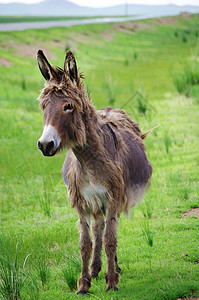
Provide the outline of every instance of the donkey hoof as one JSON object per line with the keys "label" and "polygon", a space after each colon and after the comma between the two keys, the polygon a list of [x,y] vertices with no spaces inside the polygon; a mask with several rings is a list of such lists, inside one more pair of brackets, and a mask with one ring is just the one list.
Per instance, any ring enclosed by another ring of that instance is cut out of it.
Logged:
{"label": "donkey hoof", "polygon": [[113,285],[108,285],[106,289],[106,292],[110,291],[108,290],[118,291],[118,290],[117,286]]}
{"label": "donkey hoof", "polygon": [[78,297],[79,296],[88,295],[89,293],[89,292],[83,289],[79,289],[77,292]]}

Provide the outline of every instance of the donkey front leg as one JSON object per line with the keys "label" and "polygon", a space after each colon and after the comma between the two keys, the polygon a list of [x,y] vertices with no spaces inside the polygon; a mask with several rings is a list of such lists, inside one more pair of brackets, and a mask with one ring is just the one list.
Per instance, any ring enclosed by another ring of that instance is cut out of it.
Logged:
{"label": "donkey front leg", "polygon": [[78,281],[78,289],[77,294],[87,294],[89,289],[91,285],[91,277],[89,273],[89,261],[91,256],[92,250],[92,244],[89,231],[90,231],[89,216],[85,216],[79,213],[80,227],[80,249],[81,253],[82,265],[81,276]]}
{"label": "donkey front leg", "polygon": [[117,285],[119,281],[119,274],[115,272],[115,258],[117,254],[117,224],[118,226],[117,217],[117,213],[108,211],[106,218],[106,223],[104,239],[104,243],[105,251],[107,259],[107,271],[105,275],[105,277],[107,285],[106,291],[111,290],[109,289],[118,290]]}
{"label": "donkey front leg", "polygon": [[97,219],[94,219],[92,223],[92,230],[94,237],[94,246],[93,257],[91,265],[91,274],[92,278],[96,278],[101,270],[102,263],[101,258],[102,241],[104,230],[104,217],[102,213],[101,215],[97,216]]}

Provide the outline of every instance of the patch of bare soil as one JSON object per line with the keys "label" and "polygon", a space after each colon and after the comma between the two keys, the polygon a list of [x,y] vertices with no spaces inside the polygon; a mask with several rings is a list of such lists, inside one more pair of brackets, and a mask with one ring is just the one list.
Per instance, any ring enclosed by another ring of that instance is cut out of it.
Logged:
{"label": "patch of bare soil", "polygon": [[106,41],[112,41],[114,38],[114,33],[112,32],[106,31],[104,31],[100,33],[100,36]]}
{"label": "patch of bare soil", "polygon": [[163,17],[165,18],[157,18],[155,21],[159,24],[164,24],[168,25],[173,24],[177,22],[177,19],[173,17],[165,17],[167,18]]}
{"label": "patch of bare soil", "polygon": [[138,22],[129,22],[125,23],[116,23],[115,26],[116,30],[119,31],[123,32],[130,33],[144,29],[154,29],[154,26],[153,25],[141,22],[140,23]]}
{"label": "patch of bare soil", "polygon": [[76,42],[79,42],[86,45],[92,44],[93,40],[92,41],[91,43],[91,36],[90,34],[85,32],[84,34],[80,34],[79,32],[79,34],[75,34],[74,36],[74,33],[71,37],[72,40]]}
{"label": "patch of bare soil", "polygon": [[97,35],[91,32],[87,31],[83,32],[85,33],[76,33],[75,35],[73,34],[70,35],[70,41],[67,43],[72,46],[71,49],[77,49],[77,43],[81,43],[86,45],[90,45],[97,44],[99,47],[100,45],[100,40],[99,36],[103,39],[106,41],[112,41],[114,38],[114,32],[105,31],[99,32],[99,35]]}
{"label": "patch of bare soil", "polygon": [[192,16],[192,14],[187,12],[182,12],[181,14],[184,19],[190,19]]}
{"label": "patch of bare soil", "polygon": [[46,55],[49,59],[55,59],[55,57],[52,52],[47,49],[48,48],[43,47],[43,43],[33,44],[17,44],[12,41],[10,41],[5,44],[0,45],[2,46],[0,47],[5,48],[7,47],[12,48],[15,50],[15,54],[22,57],[27,58],[36,58],[37,51],[40,49],[44,51]]}
{"label": "patch of bare soil", "polygon": [[188,217],[191,216],[196,216],[199,220],[199,208],[192,208],[194,209],[190,209],[183,213],[182,216]]}
{"label": "patch of bare soil", "polygon": [[0,58],[0,65],[2,65],[6,67],[7,67],[11,66],[11,62],[1,57]]}
{"label": "patch of bare soil", "polygon": [[69,50],[69,49],[73,51],[76,51],[77,49],[77,44],[73,41],[70,39],[71,40],[61,41],[55,39],[55,40],[52,41],[47,44],[46,47],[50,46],[48,47],[52,48],[63,49],[63,51]]}

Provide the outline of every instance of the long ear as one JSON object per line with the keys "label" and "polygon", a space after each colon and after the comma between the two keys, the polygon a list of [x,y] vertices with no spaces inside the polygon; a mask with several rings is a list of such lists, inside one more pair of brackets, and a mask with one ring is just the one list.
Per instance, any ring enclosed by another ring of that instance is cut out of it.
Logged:
{"label": "long ear", "polygon": [[64,64],[64,71],[67,76],[72,80],[70,81],[74,81],[75,80],[78,84],[78,74],[75,58],[72,52],[68,50],[66,56]]}
{"label": "long ear", "polygon": [[37,59],[40,70],[43,76],[47,81],[52,79],[57,78],[57,73],[56,71],[51,65],[48,61],[44,54],[42,50],[39,50],[37,54]]}

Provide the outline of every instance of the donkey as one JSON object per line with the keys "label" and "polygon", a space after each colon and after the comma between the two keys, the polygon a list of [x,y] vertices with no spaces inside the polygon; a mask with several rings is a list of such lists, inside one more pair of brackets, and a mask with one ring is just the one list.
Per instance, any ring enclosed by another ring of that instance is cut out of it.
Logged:
{"label": "donkey", "polygon": [[[105,276],[107,286],[106,290],[118,290],[119,274],[121,270],[117,261],[117,230],[118,220],[121,212],[128,214],[130,209],[141,199],[152,175],[152,167],[146,156],[143,140],[149,132],[143,134],[137,123],[131,119],[125,111],[108,107],[97,111],[88,97],[82,83],[83,75],[78,73],[76,62],[71,51],[67,51],[63,69],[54,67],[49,63],[42,50],[39,50],[37,56],[38,65],[42,74],[46,81],[45,86],[38,98],[40,104],[40,108],[44,111],[43,132],[38,142],[38,147],[45,156],[52,156],[65,147],[68,148],[62,171],[63,180],[67,188],[72,208],[76,208],[80,223],[80,248],[82,263],[81,276],[78,281],[78,294],[87,294],[91,283],[91,277],[96,278],[101,269],[102,264],[101,257],[101,251],[103,241],[107,260],[107,270]],[[92,218],[92,231],[94,238],[93,256],[89,273],[89,262],[92,252],[92,243],[90,235],[90,218]]]}

